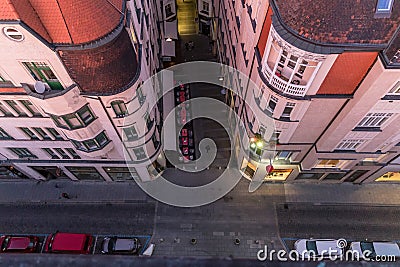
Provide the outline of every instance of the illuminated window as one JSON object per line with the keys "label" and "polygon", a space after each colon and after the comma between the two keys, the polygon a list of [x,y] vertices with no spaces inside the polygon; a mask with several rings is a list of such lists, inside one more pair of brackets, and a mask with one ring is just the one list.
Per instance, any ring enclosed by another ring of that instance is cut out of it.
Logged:
{"label": "illuminated window", "polygon": [[340,168],[344,166],[347,162],[347,160],[331,159],[322,159],[318,161],[314,168]]}
{"label": "illuminated window", "polygon": [[380,182],[400,182],[400,172],[388,172],[383,175],[375,180],[375,181]]}
{"label": "illuminated window", "polygon": [[268,181],[285,181],[292,171],[292,169],[274,169],[271,173],[265,176],[265,180]]}

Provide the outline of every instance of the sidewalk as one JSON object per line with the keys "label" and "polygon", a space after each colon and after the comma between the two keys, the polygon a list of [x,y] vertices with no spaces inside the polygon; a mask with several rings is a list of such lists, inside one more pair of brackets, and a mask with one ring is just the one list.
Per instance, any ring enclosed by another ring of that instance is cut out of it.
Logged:
{"label": "sidewalk", "polygon": [[[133,202],[154,201],[134,182],[109,183],[105,182],[95,182],[51,181],[46,182],[26,181],[5,181],[0,183],[0,203],[25,203],[29,202],[50,203],[81,202],[79,203],[126,203]],[[363,185],[341,184],[264,184],[253,194],[264,196],[276,202],[299,203],[328,204],[351,204],[374,205],[400,205],[400,185],[392,184],[369,184]],[[245,198],[251,195],[247,190],[248,181],[242,177],[240,183],[246,186],[237,186],[229,194]],[[170,180],[175,183],[184,184],[187,182],[179,183],[179,180],[186,180],[190,179],[189,174],[182,176],[179,171],[175,171],[175,178]],[[61,196],[63,192],[67,193],[70,198],[66,199]],[[194,181],[193,186],[200,185]],[[205,177],[203,181],[211,181]],[[216,171],[210,170],[210,175]],[[206,172],[202,174],[208,176]]]}

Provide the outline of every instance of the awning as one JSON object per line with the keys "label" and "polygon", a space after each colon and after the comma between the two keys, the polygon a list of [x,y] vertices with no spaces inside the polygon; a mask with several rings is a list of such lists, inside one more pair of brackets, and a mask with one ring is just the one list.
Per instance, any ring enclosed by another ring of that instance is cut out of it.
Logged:
{"label": "awning", "polygon": [[177,24],[177,20],[173,20],[175,21],[169,22],[165,21],[164,24],[165,39],[169,38],[177,40],[178,39]]}
{"label": "awning", "polygon": [[173,57],[175,57],[175,41],[170,41],[162,40],[162,56]]}
{"label": "awning", "polygon": [[[163,111],[165,119],[172,110],[171,114],[172,118],[171,123],[166,123],[162,126],[166,129],[164,129],[164,150],[171,150],[176,151],[177,147],[176,140],[175,136],[176,136],[175,113],[173,110],[175,105],[174,98],[174,90],[168,91],[170,92],[165,93],[168,89],[173,87],[174,81],[173,72],[171,71],[163,70],[162,75],[163,93],[164,91],[163,100]],[[173,134],[171,137],[171,132]]]}

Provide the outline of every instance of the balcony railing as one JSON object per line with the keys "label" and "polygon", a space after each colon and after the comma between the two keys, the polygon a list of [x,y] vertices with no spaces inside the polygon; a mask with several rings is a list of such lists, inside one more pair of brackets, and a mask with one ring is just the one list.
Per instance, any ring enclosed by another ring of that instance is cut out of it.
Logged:
{"label": "balcony railing", "polygon": [[289,82],[282,79],[276,75],[272,75],[272,72],[268,65],[269,64],[265,64],[263,69],[263,73],[264,73],[271,86],[272,86],[277,90],[285,94],[291,95],[294,96],[299,96],[301,97],[305,95],[307,90],[307,86],[305,85],[298,85],[289,83]]}

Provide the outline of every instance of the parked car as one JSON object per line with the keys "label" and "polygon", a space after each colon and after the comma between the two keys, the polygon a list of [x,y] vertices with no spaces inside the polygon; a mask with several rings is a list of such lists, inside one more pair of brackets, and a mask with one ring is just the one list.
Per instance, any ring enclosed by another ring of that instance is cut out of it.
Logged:
{"label": "parked car", "polygon": [[352,254],[358,256],[362,259],[369,258],[369,259],[374,258],[378,256],[391,256],[400,257],[400,249],[398,244],[394,242],[370,242],[363,241],[359,242],[353,242],[350,244],[350,248],[352,251],[356,253],[357,254]]}
{"label": "parked car", "polygon": [[93,236],[88,234],[72,233],[62,233],[58,232],[48,236],[45,243],[44,252],[53,253],[62,253],[85,254],[89,254],[91,250],[93,242]]}
{"label": "parked car", "polygon": [[107,254],[138,254],[141,247],[142,247],[139,239],[137,238],[127,238],[111,237],[107,237],[103,239],[103,240],[101,248],[102,248],[102,253]]}
{"label": "parked car", "polygon": [[35,252],[38,246],[39,242],[39,238],[35,236],[1,236],[0,239],[1,248],[0,252],[22,252],[26,253]]}
{"label": "parked car", "polygon": [[321,257],[326,258],[333,257],[340,258],[343,254],[343,248],[338,246],[338,240],[332,239],[300,239],[295,242],[294,246],[301,259],[306,259],[319,258]]}

